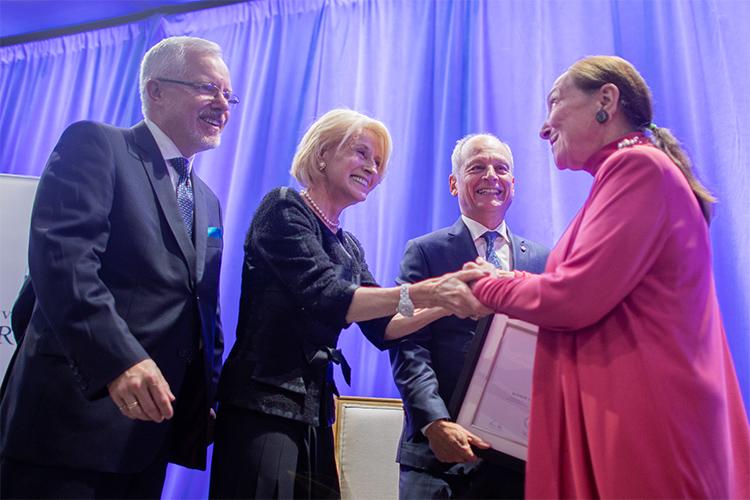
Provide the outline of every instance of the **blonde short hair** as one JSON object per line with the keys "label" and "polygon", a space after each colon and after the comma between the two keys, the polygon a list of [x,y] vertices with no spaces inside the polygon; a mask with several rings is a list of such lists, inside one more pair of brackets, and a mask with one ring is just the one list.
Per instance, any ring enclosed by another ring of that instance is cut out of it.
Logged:
{"label": "blonde short hair", "polygon": [[382,180],[386,172],[390,155],[392,150],[392,141],[389,131],[383,123],[353,110],[345,109],[332,109],[316,120],[306,131],[297,148],[290,171],[291,175],[304,187],[309,187],[322,177],[323,173],[318,168],[322,153],[332,147],[337,149],[346,143],[350,138],[357,137],[365,131],[371,132],[375,137],[381,152],[382,157],[378,172]]}

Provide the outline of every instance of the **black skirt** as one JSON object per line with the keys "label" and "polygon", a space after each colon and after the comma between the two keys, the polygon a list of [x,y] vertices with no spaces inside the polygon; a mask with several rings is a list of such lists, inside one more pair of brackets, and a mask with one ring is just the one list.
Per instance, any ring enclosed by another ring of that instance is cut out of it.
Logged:
{"label": "black skirt", "polygon": [[315,427],[296,421],[224,404],[220,406],[217,419],[212,464],[209,496],[213,499],[233,498],[286,499],[340,498],[340,489],[334,454],[332,427]]}

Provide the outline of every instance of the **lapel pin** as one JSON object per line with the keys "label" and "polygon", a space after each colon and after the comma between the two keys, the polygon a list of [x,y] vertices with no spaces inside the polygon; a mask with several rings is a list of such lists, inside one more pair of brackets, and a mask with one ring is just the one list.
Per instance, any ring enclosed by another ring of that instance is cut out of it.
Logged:
{"label": "lapel pin", "polygon": [[526,245],[523,243],[521,243],[520,248],[521,252],[523,252],[525,253],[527,249]]}

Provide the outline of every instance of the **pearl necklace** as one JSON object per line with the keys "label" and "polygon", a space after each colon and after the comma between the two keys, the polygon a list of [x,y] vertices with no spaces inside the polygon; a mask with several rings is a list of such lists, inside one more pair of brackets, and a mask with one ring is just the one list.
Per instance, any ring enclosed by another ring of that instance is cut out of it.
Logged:
{"label": "pearl necklace", "polygon": [[627,138],[622,140],[617,144],[617,148],[618,150],[622,149],[626,147],[631,147],[635,145],[642,144],[641,139],[641,138],[637,136],[632,138],[628,139]]}
{"label": "pearl necklace", "polygon": [[335,230],[334,232],[338,230],[339,224],[338,222],[334,222],[325,215],[325,214],[315,202],[310,195],[307,189],[301,191],[301,194],[309,203],[314,212],[331,228]]}

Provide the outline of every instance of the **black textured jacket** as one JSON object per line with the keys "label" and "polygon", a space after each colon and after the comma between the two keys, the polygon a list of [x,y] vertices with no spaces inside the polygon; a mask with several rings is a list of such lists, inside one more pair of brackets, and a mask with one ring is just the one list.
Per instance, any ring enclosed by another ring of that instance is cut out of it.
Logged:
{"label": "black textured jacket", "polygon": [[[348,326],[345,317],[355,290],[360,286],[378,286],[367,267],[361,245],[350,233],[340,230],[335,234],[331,233],[309,208],[297,192],[289,188],[278,188],[268,193],[257,209],[246,239],[239,316],[235,343],[223,369],[219,391],[220,402],[314,425],[328,425],[333,422],[332,399],[336,389],[333,384],[331,363],[342,361],[336,346],[340,332]],[[390,317],[357,323],[367,338],[380,349],[387,347],[382,337]]]}

